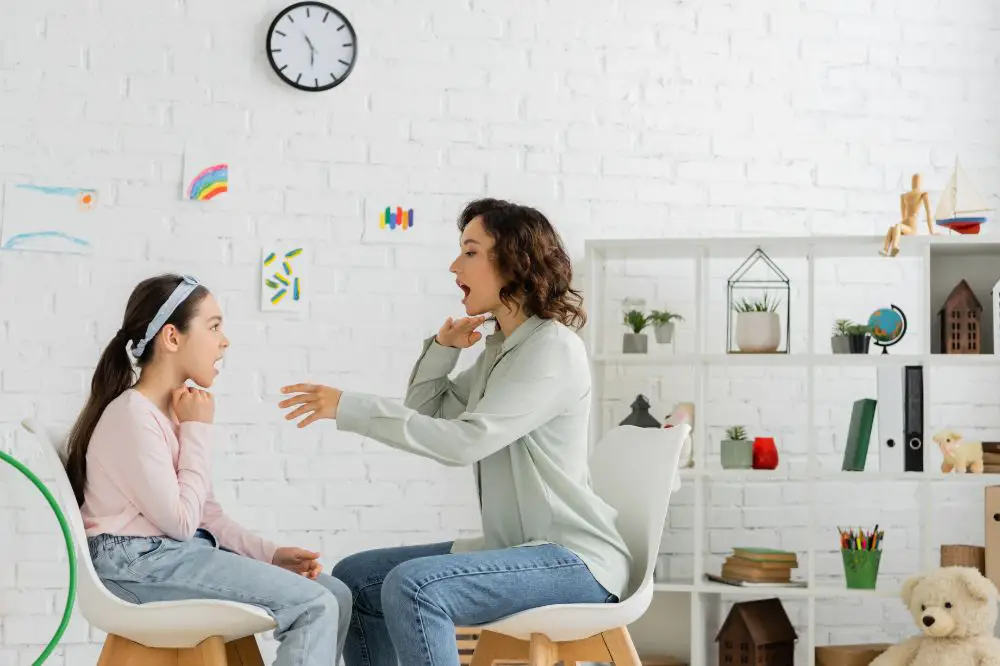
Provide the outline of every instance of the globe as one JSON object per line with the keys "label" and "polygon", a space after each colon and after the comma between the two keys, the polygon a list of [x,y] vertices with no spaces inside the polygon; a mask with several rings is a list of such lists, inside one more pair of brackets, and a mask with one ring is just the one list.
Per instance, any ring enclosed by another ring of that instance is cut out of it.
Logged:
{"label": "globe", "polygon": [[905,335],[907,328],[907,322],[905,314],[900,308],[894,305],[875,310],[870,316],[868,322],[871,332],[871,337],[875,343],[883,348],[883,354],[887,354],[887,347],[898,343]]}

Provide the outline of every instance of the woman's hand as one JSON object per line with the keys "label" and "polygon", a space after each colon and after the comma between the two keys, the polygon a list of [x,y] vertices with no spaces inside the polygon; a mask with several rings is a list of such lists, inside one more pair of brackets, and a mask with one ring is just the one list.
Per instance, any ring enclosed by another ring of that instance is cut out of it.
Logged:
{"label": "woman's hand", "polygon": [[172,408],[179,422],[187,422],[194,421],[208,423],[212,423],[214,418],[214,397],[206,391],[199,389],[183,386],[172,393]]}
{"label": "woman's hand", "polygon": [[286,420],[291,420],[306,413],[313,412],[305,419],[299,423],[296,427],[303,428],[315,421],[321,419],[332,419],[336,418],[342,391],[338,389],[325,386],[308,384],[297,384],[281,388],[283,393],[299,393],[299,394],[280,403],[280,408],[287,408],[297,404],[302,405],[292,412],[286,415]]}
{"label": "woman's hand", "polygon": [[275,565],[314,580],[322,570],[322,566],[317,560],[319,553],[295,547],[280,547],[275,552],[271,563]]}
{"label": "woman's hand", "polygon": [[481,333],[475,330],[485,322],[486,318],[482,316],[462,318],[456,321],[449,317],[440,329],[436,337],[437,344],[459,348],[467,348],[479,341],[483,337]]}

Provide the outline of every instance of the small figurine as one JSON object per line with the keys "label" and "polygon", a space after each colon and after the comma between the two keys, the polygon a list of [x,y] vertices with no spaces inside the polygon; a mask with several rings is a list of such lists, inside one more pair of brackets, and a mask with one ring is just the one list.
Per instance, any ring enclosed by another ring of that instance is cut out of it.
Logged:
{"label": "small figurine", "polygon": [[977,474],[983,473],[984,467],[983,447],[981,442],[973,442],[963,441],[961,434],[952,430],[943,430],[934,434],[933,440],[938,444],[943,456],[941,471],[947,473],[953,470],[957,473],[963,473],[967,471]]}
{"label": "small figurine", "polygon": [[938,235],[933,226],[928,192],[921,190],[921,174],[913,174],[912,179],[912,187],[910,191],[902,194],[900,198],[901,214],[901,221],[891,226],[886,233],[884,247],[879,253],[884,256],[896,256],[899,251],[899,244],[901,235],[912,235],[917,233],[919,209],[922,204],[926,213],[929,234]]}
{"label": "small figurine", "polygon": [[661,428],[662,424],[653,417],[649,412],[650,404],[644,395],[639,394],[631,405],[632,411],[620,424],[642,427]]}

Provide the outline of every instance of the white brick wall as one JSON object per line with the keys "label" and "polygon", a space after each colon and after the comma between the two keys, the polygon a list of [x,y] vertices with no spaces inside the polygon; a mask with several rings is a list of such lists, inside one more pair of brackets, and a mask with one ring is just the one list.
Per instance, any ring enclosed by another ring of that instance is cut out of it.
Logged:
{"label": "white brick wall", "polygon": [[[272,538],[321,549],[327,566],[357,549],[446,538],[477,528],[468,471],[448,470],[321,427],[300,433],[280,420],[277,389],[289,380],[310,379],[399,398],[420,340],[459,308],[446,269],[455,251],[454,217],[464,200],[486,194],[525,200],[548,211],[578,260],[586,237],[740,234],[881,233],[898,215],[898,193],[918,170],[936,198],[957,153],[985,194],[997,191],[1000,9],[990,0],[845,2],[669,3],[629,0],[620,3],[348,0],[340,5],[358,29],[362,57],[347,84],[322,95],[297,94],[270,75],[262,49],[265,27],[282,4],[169,0],[140,6],[121,0],[6,3],[0,18],[0,178],[100,187],[105,228],[94,258],[0,254],[0,446],[41,470],[34,444],[17,426],[26,415],[68,424],[79,409],[97,354],[117,327],[127,293],[138,280],[160,270],[188,271],[211,283],[224,302],[233,349],[218,385],[220,421],[228,438],[216,448],[218,492],[234,515]],[[24,480],[0,469],[0,666],[29,665],[58,619],[66,585],[55,522]],[[713,485],[708,493],[710,566],[737,542],[779,540],[802,549],[810,520],[801,512],[802,485]],[[789,465],[802,464],[805,418],[787,408],[803,384],[802,374],[759,390],[763,375],[735,371],[711,375],[713,441],[732,420],[777,432]],[[291,238],[313,247],[315,291],[307,319],[259,314],[254,267],[262,242]],[[859,295],[916,304],[920,291],[905,268],[859,271],[832,265],[819,269],[820,295],[858,319],[870,311]],[[202,209],[177,200],[186,142],[217,146],[233,162],[235,191]],[[935,423],[979,422],[996,433],[995,372],[941,378]],[[824,461],[837,466],[845,419],[844,401],[873,386],[874,375],[844,372],[823,382],[816,422]],[[690,393],[690,380],[636,369],[612,375],[605,410],[616,422],[639,390],[652,397],[657,416]],[[640,294],[692,311],[691,266],[626,269],[608,287],[608,297]],[[882,616],[910,630],[893,599],[862,614],[856,602],[817,603],[818,641],[867,639]],[[885,561],[887,575],[906,575],[918,548],[911,486],[878,492],[897,549]],[[945,489],[933,500],[942,540],[980,540],[979,494]],[[690,574],[690,494],[678,497],[664,541],[674,575]],[[49,664],[95,664],[100,634],[78,617]],[[418,226],[380,246],[371,228],[385,205],[415,207]],[[820,556],[818,574],[836,575],[838,562]],[[799,314],[792,343],[805,341],[805,317]],[[805,604],[788,604],[800,628]],[[690,318],[678,335],[690,344]]]}

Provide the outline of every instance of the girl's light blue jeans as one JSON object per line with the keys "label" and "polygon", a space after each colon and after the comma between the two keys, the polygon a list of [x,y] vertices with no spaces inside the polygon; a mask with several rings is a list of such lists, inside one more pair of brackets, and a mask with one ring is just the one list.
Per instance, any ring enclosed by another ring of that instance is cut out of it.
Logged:
{"label": "girl's light blue jeans", "polygon": [[214,537],[206,530],[199,530],[191,540],[179,541],[164,537],[132,537],[101,535],[89,538],[90,554],[96,570],[108,590],[123,600],[134,603],[191,599],[221,599],[256,605],[270,612],[277,625],[273,635],[280,642],[274,666],[332,666],[338,663],[343,649],[351,614],[351,593],[344,583],[323,573],[314,581],[276,566],[239,555],[218,547]]}
{"label": "girl's light blue jeans", "polygon": [[353,614],[344,652],[345,666],[459,666],[456,627],[484,624],[527,609],[558,603],[614,603],[618,599],[599,584],[579,557],[559,545],[528,546],[498,550],[450,554],[452,542],[425,545],[380,549],[358,553],[340,561],[331,573],[348,585],[353,596]]}

